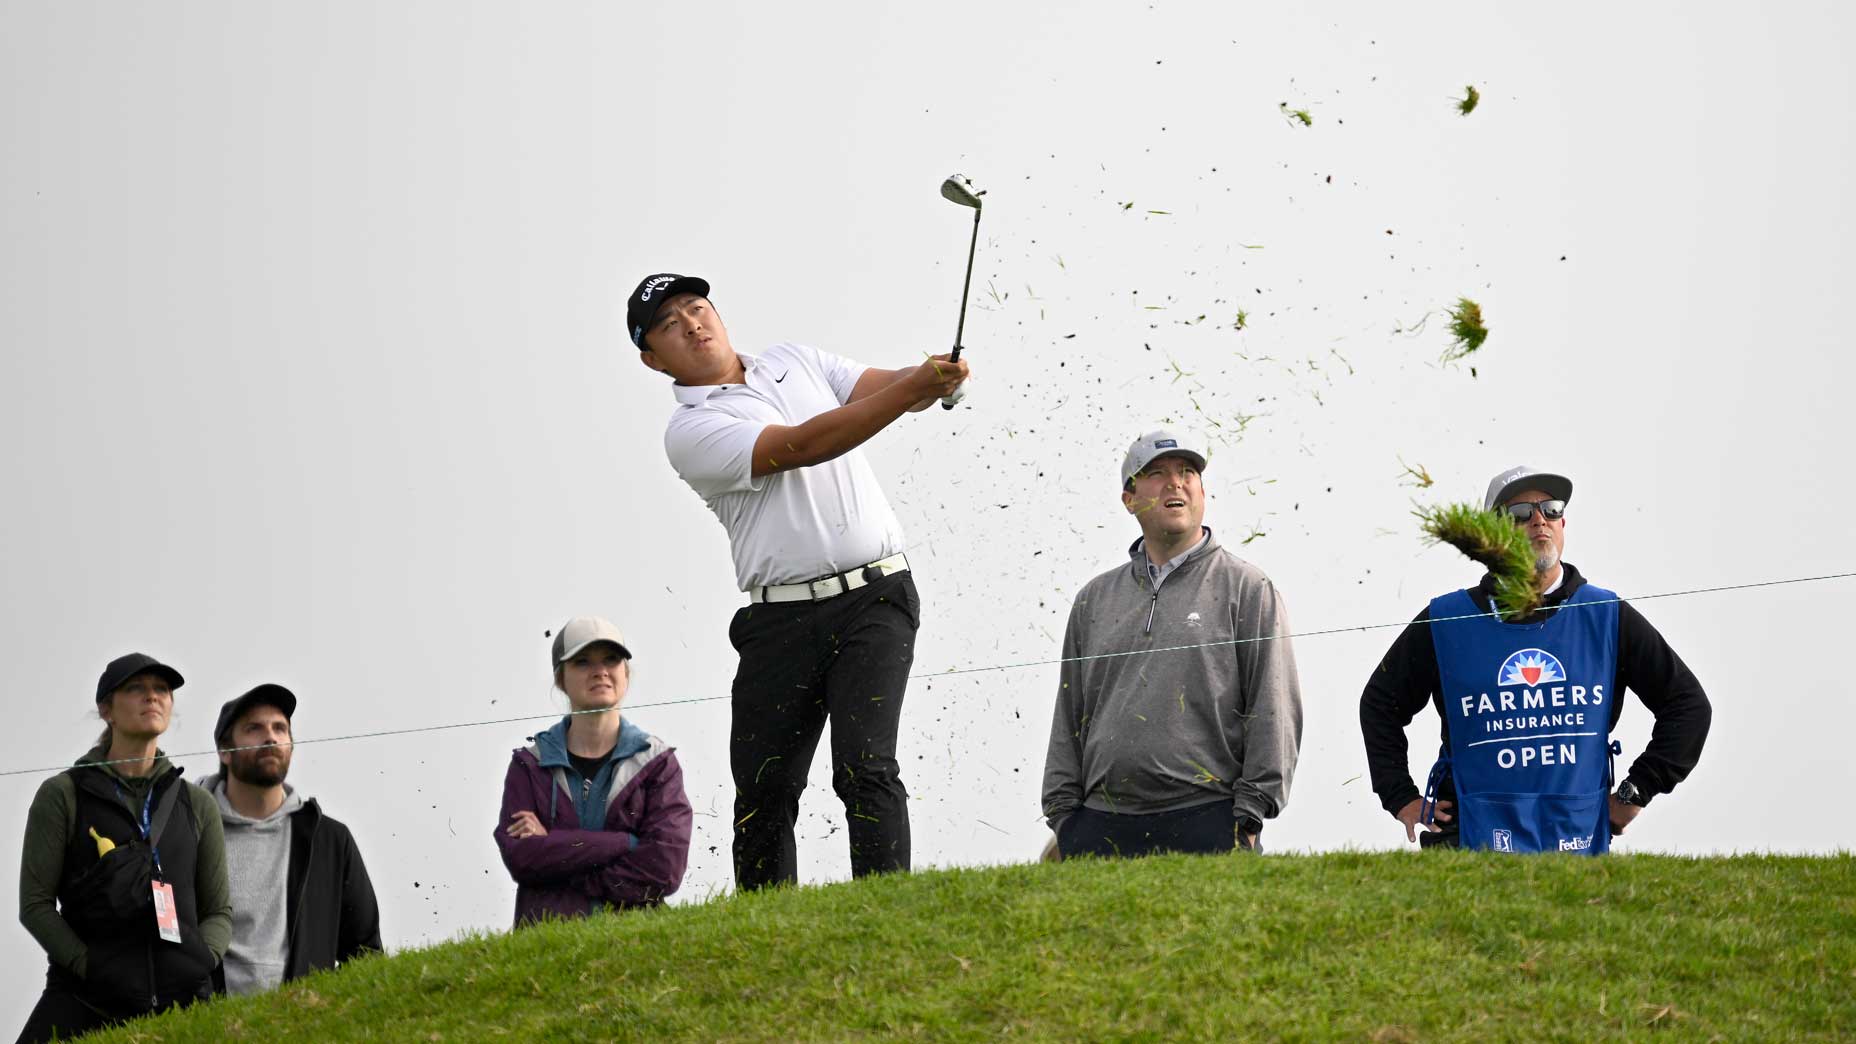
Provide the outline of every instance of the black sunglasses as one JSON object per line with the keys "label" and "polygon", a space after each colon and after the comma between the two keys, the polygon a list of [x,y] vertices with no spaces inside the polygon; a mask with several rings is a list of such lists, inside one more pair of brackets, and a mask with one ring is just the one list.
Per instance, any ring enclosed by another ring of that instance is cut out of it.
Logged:
{"label": "black sunglasses", "polygon": [[1532,520],[1536,509],[1547,521],[1558,521],[1564,516],[1565,500],[1544,500],[1536,502],[1521,501],[1508,504],[1501,509],[1518,524],[1524,524]]}

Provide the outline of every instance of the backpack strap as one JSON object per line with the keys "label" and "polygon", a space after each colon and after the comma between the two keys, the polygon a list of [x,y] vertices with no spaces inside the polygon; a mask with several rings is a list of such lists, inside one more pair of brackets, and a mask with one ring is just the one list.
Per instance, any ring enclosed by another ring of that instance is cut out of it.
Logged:
{"label": "backpack strap", "polygon": [[160,838],[178,800],[187,787],[186,783],[177,775],[173,783],[164,790],[151,816],[151,823],[148,841],[151,848],[158,846]]}

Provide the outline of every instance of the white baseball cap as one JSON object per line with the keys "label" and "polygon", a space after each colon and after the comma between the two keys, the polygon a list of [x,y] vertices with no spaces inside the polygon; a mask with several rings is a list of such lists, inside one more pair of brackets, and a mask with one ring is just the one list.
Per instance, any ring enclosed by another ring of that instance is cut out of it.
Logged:
{"label": "white baseball cap", "polygon": [[607,619],[596,617],[575,617],[564,624],[555,634],[552,649],[552,666],[557,668],[592,644],[604,641],[616,645],[624,658],[629,659],[633,657],[619,629]]}
{"label": "white baseball cap", "polygon": [[1500,473],[1490,481],[1485,497],[1485,510],[1492,510],[1504,503],[1515,493],[1531,488],[1548,493],[1551,498],[1569,502],[1572,491],[1572,482],[1562,475],[1541,471],[1526,465],[1518,465]]}
{"label": "white baseball cap", "polygon": [[1132,444],[1124,457],[1119,474],[1121,488],[1126,489],[1129,482],[1140,473],[1154,460],[1163,456],[1179,456],[1191,462],[1196,469],[1202,473],[1207,465],[1204,454],[1168,430],[1160,429],[1145,433]]}

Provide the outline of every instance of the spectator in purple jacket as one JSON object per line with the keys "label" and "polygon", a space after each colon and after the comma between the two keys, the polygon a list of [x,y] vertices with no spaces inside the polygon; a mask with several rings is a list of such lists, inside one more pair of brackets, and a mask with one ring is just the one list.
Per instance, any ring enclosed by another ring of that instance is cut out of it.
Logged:
{"label": "spectator in purple jacket", "polygon": [[542,919],[581,917],[597,911],[658,905],[679,887],[686,868],[692,812],[683,788],[681,769],[672,748],[619,714],[629,684],[631,655],[618,628],[602,618],[582,617],[571,620],[555,635],[552,652],[555,685],[567,695],[573,712],[514,752],[506,777],[501,812],[495,838],[506,866],[518,886],[515,917],[517,927]]}

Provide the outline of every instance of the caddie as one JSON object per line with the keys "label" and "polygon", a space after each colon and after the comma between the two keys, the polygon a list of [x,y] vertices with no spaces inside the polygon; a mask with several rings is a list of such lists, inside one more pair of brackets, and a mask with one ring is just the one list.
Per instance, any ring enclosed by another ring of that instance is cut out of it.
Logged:
{"label": "caddie", "polygon": [[[1643,615],[1612,592],[1588,583],[1575,566],[1562,560],[1572,482],[1563,476],[1520,465],[1498,474],[1489,483],[1483,504],[1528,530],[1542,606],[1526,617],[1505,621],[1492,614],[1494,579],[1434,599],[1404,630],[1368,680],[1360,701],[1360,718],[1372,784],[1385,809],[1404,825],[1409,842],[1503,851],[1605,853],[1612,835],[1623,833],[1655,796],[1672,791],[1697,765],[1711,722],[1711,704],[1693,673]],[[1656,718],[1649,743],[1614,789],[1611,733],[1619,721],[1628,688]],[[1427,703],[1439,712],[1443,743],[1426,795],[1421,795],[1409,773],[1405,727]]]}

